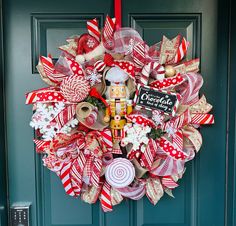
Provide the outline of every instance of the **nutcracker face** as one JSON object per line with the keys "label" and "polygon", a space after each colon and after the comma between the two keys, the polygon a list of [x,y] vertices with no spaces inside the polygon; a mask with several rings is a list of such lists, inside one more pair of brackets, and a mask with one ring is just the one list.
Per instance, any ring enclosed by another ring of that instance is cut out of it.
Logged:
{"label": "nutcracker face", "polygon": [[115,99],[126,98],[127,93],[126,92],[126,88],[123,84],[122,86],[118,85],[116,86],[110,86],[109,92],[109,96],[110,98]]}

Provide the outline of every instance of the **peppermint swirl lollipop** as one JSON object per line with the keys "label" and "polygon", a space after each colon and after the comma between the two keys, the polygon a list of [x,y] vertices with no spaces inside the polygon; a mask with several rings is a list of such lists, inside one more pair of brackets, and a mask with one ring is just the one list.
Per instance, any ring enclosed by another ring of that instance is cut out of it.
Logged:
{"label": "peppermint swirl lollipop", "polygon": [[106,169],[105,176],[107,181],[112,187],[117,188],[122,188],[128,186],[134,180],[135,174],[135,170],[133,165],[128,159],[122,158],[115,158],[112,163],[108,165]]}
{"label": "peppermint swirl lollipop", "polygon": [[90,86],[88,81],[82,76],[74,75],[72,75],[63,80],[60,86],[60,90],[65,99],[71,102],[80,102],[84,100],[88,95],[90,90]]}

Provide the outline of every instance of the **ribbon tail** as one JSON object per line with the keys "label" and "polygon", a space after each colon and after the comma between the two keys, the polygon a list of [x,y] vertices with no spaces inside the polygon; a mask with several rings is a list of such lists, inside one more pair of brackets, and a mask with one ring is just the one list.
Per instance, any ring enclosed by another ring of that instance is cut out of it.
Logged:
{"label": "ribbon tail", "polygon": [[111,186],[106,182],[104,182],[101,193],[100,197],[100,201],[102,208],[103,211],[106,212],[111,212],[112,210],[111,192]]}
{"label": "ribbon tail", "polygon": [[88,21],[87,22],[87,27],[88,33],[99,41],[100,39],[101,34],[98,26],[98,22],[96,18]]}
{"label": "ribbon tail", "polygon": [[70,172],[71,168],[71,164],[72,164],[70,161],[69,163],[65,163],[63,166],[61,170],[60,175],[59,175],[61,180],[66,193],[71,196],[76,196],[75,192],[74,192],[71,180]]}

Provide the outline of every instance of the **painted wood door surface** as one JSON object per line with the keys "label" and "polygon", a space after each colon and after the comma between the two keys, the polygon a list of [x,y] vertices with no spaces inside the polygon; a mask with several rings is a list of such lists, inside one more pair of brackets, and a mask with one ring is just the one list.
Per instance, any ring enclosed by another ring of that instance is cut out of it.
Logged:
{"label": "painted wood door surface", "polygon": [[226,146],[227,74],[227,47],[228,29],[226,25],[228,21],[227,13],[228,5],[227,1],[207,0],[123,0],[122,13],[123,26],[130,26],[135,28],[149,44],[153,44],[165,35],[171,39],[179,33],[187,37],[191,44],[189,57],[201,57],[201,72],[205,81],[202,91],[208,98],[209,102],[213,103],[216,125],[202,129],[204,143],[202,148],[195,160],[187,164],[187,170],[178,188],[174,191],[175,199],[166,196],[155,206],[151,205],[146,198],[136,202],[132,201],[126,201],[114,208],[112,213],[104,214],[100,209],[99,204],[89,205],[66,195],[59,179],[42,166],[41,157],[35,154],[34,145],[32,141],[34,134],[28,123],[32,114],[31,107],[24,105],[25,99],[24,95],[27,91],[37,89],[44,86],[37,73],[36,67],[38,56],[50,53],[55,57],[59,56],[58,46],[64,43],[66,38],[74,34],[80,34],[86,31],[86,20],[96,17],[102,26],[106,14],[113,15],[113,0],[73,0],[69,1],[61,0],[4,0],[4,9],[5,79],[8,165],[10,205],[19,202],[31,202],[31,226],[146,226],[223,226],[225,219],[224,213],[225,205]]}

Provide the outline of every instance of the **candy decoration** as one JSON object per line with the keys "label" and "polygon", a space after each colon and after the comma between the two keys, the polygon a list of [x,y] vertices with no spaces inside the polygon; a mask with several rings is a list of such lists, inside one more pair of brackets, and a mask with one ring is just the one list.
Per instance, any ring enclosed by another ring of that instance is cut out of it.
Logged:
{"label": "candy decoration", "polygon": [[173,66],[167,65],[165,68],[165,76],[168,77],[173,77],[176,73],[175,68]]}
{"label": "candy decoration", "polygon": [[90,90],[90,86],[87,80],[81,76],[79,76],[73,75],[63,80],[63,81],[60,87],[61,92],[65,99],[71,102],[80,102],[84,100],[88,95]]}
{"label": "candy decoration", "polygon": [[129,198],[133,200],[138,200],[142,198],[145,194],[145,188],[144,184],[140,183],[141,184],[130,186],[129,186],[122,188],[116,188],[117,191],[123,196],[127,198]]}
{"label": "candy decoration", "polygon": [[106,170],[105,175],[107,181],[112,187],[117,188],[123,188],[127,186],[133,181],[135,174],[134,166],[132,164],[129,160],[122,158],[117,158],[113,160],[113,162],[109,165],[108,165]]}

